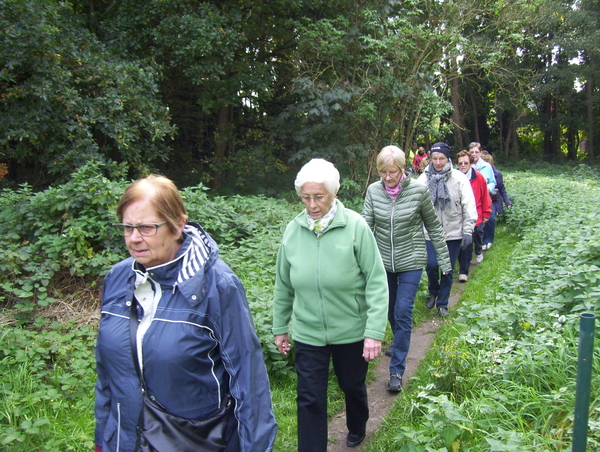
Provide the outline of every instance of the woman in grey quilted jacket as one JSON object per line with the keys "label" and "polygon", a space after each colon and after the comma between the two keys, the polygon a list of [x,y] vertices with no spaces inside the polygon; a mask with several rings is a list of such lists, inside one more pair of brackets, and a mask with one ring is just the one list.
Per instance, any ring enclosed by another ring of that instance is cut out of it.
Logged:
{"label": "woman in grey quilted jacket", "polygon": [[404,152],[396,146],[386,146],[379,153],[377,159],[377,169],[382,179],[368,186],[363,211],[363,216],[373,231],[387,274],[389,293],[388,319],[394,334],[394,341],[391,350],[389,392],[398,392],[402,391],[402,378],[406,365],[406,357],[409,349],[412,326],[412,317],[414,302],[423,270],[427,263],[426,230],[434,246],[442,271],[447,272],[451,270],[449,256],[442,227],[432,203],[428,187],[407,176],[405,169],[406,161]]}

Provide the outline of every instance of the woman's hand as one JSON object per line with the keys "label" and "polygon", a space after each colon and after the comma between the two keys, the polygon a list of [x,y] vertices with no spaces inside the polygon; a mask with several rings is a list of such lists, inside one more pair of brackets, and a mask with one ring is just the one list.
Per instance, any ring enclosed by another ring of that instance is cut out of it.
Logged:
{"label": "woman's hand", "polygon": [[291,348],[291,346],[289,343],[289,339],[288,334],[284,334],[282,335],[277,335],[275,338],[275,343],[280,353],[286,356]]}
{"label": "woman's hand", "polygon": [[377,357],[381,352],[381,341],[376,340],[369,338],[365,338],[364,340],[363,357],[367,362],[371,361]]}

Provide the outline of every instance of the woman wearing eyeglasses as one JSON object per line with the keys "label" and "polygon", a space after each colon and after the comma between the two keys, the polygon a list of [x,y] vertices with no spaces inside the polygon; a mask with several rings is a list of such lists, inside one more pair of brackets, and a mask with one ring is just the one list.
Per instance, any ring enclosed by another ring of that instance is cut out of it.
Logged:
{"label": "woman wearing eyeglasses", "polygon": [[393,344],[391,348],[390,377],[388,384],[388,391],[395,393],[402,391],[402,379],[406,366],[406,358],[409,350],[412,328],[412,317],[414,302],[421,279],[422,272],[427,263],[427,252],[424,228],[428,232],[435,249],[442,270],[446,272],[450,271],[449,255],[440,222],[435,212],[427,186],[418,183],[407,175],[405,171],[406,161],[404,152],[396,146],[386,146],[379,153],[377,159],[377,168],[381,179],[368,187],[362,215],[373,230],[386,271],[389,291],[388,310],[388,317],[394,336]]}
{"label": "woman wearing eyeglasses", "polygon": [[467,282],[469,269],[474,250],[478,264],[483,260],[482,248],[483,232],[485,225],[490,218],[492,211],[492,204],[488,189],[487,181],[481,172],[477,171],[473,166],[474,162],[474,156],[470,153],[463,150],[457,154],[457,165],[460,171],[465,174],[470,182],[474,195],[477,213],[477,219],[474,229],[472,243],[465,248],[460,250],[458,259],[460,267],[459,276],[459,282]]}
{"label": "woman wearing eyeglasses", "polygon": [[357,213],[346,208],[336,197],[340,186],[339,173],[332,163],[321,159],[313,159],[300,170],[295,181],[295,188],[306,208],[287,225],[277,256],[273,327],[276,344],[281,354],[287,355],[291,349],[290,330],[294,340],[295,364],[297,372],[298,452],[327,452],[327,389],[331,359],[338,383],[345,395],[348,432],[346,446],[356,447],[364,440],[369,413],[366,385],[368,363],[379,355],[385,331],[387,304],[387,290],[384,270],[373,235],[363,218]]}
{"label": "woman wearing eyeglasses", "polygon": [[228,451],[270,451],[274,442],[276,426],[272,410],[269,385],[261,348],[253,324],[241,282],[225,263],[219,259],[217,245],[199,225],[187,222],[187,212],[177,188],[169,179],[159,176],[149,176],[129,186],[117,206],[118,228],[123,234],[130,257],[115,265],[104,278],[101,314],[96,352],[98,380],[96,386],[96,424],[95,439],[96,449],[105,452],[149,450],[138,435],[144,403],[142,391],[170,414],[192,420],[204,419],[231,407],[225,416],[227,423],[224,435],[216,440]]}

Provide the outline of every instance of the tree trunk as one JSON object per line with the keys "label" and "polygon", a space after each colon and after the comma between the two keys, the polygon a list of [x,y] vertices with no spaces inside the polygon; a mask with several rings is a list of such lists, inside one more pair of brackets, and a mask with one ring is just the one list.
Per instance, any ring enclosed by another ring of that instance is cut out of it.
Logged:
{"label": "tree trunk", "polygon": [[229,105],[223,105],[219,108],[218,117],[215,152],[213,162],[212,176],[210,184],[211,188],[217,189],[221,189],[223,180],[222,169],[222,165],[225,159],[226,150],[229,143],[229,135],[228,131],[230,107]]}
{"label": "tree trunk", "polygon": [[594,125],[593,102],[593,80],[590,70],[590,74],[588,78],[586,89],[587,106],[588,126],[588,139],[586,143],[586,150],[588,155],[588,159],[592,162],[595,158],[594,145]]}
{"label": "tree trunk", "polygon": [[510,154],[510,148],[513,131],[513,126],[512,128],[513,120],[513,115],[509,112],[503,112],[501,116],[503,120],[502,125],[500,132],[500,136],[502,140],[503,135],[503,131],[502,129],[506,128],[506,137],[503,143],[500,145],[504,147],[504,155],[508,158]]}
{"label": "tree trunk", "polygon": [[481,143],[480,133],[479,128],[479,123],[478,119],[479,119],[478,115],[479,115],[477,107],[475,98],[473,93],[473,89],[469,90],[469,94],[471,102],[473,119],[473,125],[475,133],[475,141]]}
{"label": "tree trunk", "polygon": [[567,158],[573,161],[577,160],[577,152],[576,131],[570,125],[567,130]]}
{"label": "tree trunk", "polygon": [[512,144],[510,148],[510,154],[514,157],[515,161],[520,159],[519,145],[517,131],[517,120],[513,119],[511,123],[510,132],[511,140]]}
{"label": "tree trunk", "polygon": [[463,132],[465,128],[462,118],[462,113],[459,86],[459,78],[457,66],[455,58],[451,58],[451,78],[450,82],[451,90],[451,101],[453,108],[453,121],[455,133],[454,137],[455,139],[455,145],[459,146],[460,149],[464,149]]}

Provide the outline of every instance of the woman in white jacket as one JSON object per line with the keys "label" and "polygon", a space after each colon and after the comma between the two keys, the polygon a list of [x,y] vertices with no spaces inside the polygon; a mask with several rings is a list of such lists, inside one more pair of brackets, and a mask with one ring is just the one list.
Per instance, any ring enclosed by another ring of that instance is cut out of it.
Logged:
{"label": "woman in white jacket", "polygon": [[[450,257],[451,268],[454,268],[460,249],[465,248],[472,242],[472,235],[477,218],[476,206],[473,192],[470,183],[465,175],[457,169],[453,169],[450,157],[450,148],[446,143],[438,142],[431,147],[431,162],[417,181],[428,185],[435,210],[442,225]],[[427,268],[429,296],[426,307],[430,309],[437,306],[440,316],[444,317],[448,315],[448,302],[453,279],[453,270],[447,273],[441,274],[438,264],[435,251],[431,241],[427,239],[428,261]]]}

